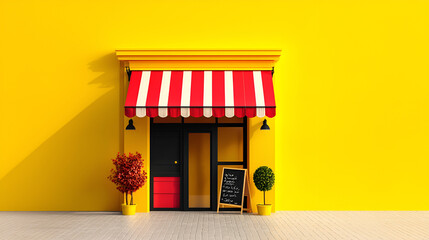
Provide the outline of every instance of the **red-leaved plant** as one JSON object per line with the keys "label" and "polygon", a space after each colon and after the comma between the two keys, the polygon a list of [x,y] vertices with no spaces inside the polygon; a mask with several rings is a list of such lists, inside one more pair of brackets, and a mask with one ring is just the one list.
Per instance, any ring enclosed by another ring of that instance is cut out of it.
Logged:
{"label": "red-leaved plant", "polygon": [[145,183],[147,178],[146,173],[143,169],[143,160],[140,153],[136,152],[135,155],[131,153],[127,156],[123,154],[118,153],[115,159],[112,159],[115,168],[111,170],[111,175],[107,178],[110,180],[116,185],[119,191],[126,194],[126,205],[128,205],[128,194],[132,195],[130,205],[134,205],[133,200],[133,193],[142,187]]}

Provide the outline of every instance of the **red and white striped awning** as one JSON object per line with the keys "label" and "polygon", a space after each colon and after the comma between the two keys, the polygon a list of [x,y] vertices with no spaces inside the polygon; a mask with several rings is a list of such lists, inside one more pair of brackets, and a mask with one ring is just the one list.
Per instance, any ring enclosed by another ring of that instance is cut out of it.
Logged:
{"label": "red and white striped awning", "polygon": [[125,115],[130,118],[135,116],[142,117],[148,116],[151,117],[165,117],[169,116],[174,117],[203,117],[201,116],[210,117],[231,117],[235,116],[240,117],[265,117],[274,117],[276,113],[276,109],[272,77],[271,71],[132,71],[129,87],[125,104]]}

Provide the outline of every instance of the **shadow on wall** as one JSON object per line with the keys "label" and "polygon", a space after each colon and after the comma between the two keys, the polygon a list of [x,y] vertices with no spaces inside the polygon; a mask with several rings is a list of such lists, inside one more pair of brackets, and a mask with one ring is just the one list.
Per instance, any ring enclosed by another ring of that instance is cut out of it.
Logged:
{"label": "shadow on wall", "polygon": [[98,72],[103,74],[89,82],[90,85],[97,85],[101,88],[108,88],[113,87],[118,90],[116,91],[119,95],[119,83],[120,85],[119,76],[119,62],[116,58],[116,54],[113,52],[102,57],[94,61],[90,62],[89,69],[94,72]]}
{"label": "shadow on wall", "polygon": [[[103,73],[88,84],[99,84],[101,88],[112,88],[72,119],[28,156],[24,159],[0,181],[0,211],[6,210],[25,211],[119,211],[121,197],[111,182],[107,178],[112,166],[111,160],[119,150],[119,84],[118,73],[119,65],[113,53],[90,63],[91,71]],[[28,116],[28,122],[30,125],[32,116]],[[61,114],[61,109],[58,109],[58,114]]]}

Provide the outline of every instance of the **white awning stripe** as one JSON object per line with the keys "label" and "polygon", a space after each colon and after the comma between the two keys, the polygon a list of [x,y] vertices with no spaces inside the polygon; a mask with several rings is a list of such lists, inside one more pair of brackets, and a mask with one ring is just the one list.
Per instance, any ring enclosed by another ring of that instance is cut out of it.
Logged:
{"label": "white awning stripe", "polygon": [[170,86],[171,72],[172,71],[163,71],[161,86],[160,93],[159,101],[159,105],[157,106],[163,107],[167,107],[168,103],[168,99]]}
{"label": "white awning stripe", "polygon": [[181,112],[181,116],[184,117],[189,117],[190,115],[190,108],[189,110],[190,103],[191,85],[192,71],[184,71],[183,74],[182,92],[181,99],[181,107],[182,105]]}
{"label": "white awning stripe", "polygon": [[168,108],[167,110],[169,92],[170,86],[171,75],[171,71],[163,71],[162,78],[160,93],[159,102],[158,107],[159,105],[158,111],[158,115],[161,117],[167,117],[168,115]]}
{"label": "white awning stripe", "polygon": [[[142,75],[140,83],[140,86],[138,94],[137,102],[136,106],[146,106],[147,97],[148,93],[149,83],[150,79],[151,71],[142,71]],[[139,108],[136,110],[136,114],[138,117],[142,117],[146,116],[146,108]]]}
{"label": "white awning stripe", "polygon": [[225,71],[225,106],[229,106],[230,107],[234,106],[234,94],[233,79],[233,75],[232,71]]}
{"label": "white awning stripe", "polygon": [[203,115],[208,118],[212,116],[212,71],[204,71],[204,87],[203,104],[204,108],[203,109]]}
{"label": "white awning stripe", "polygon": [[145,117],[146,115],[146,108],[137,108],[136,111],[136,116],[139,117]]}
{"label": "white awning stripe", "polygon": [[233,117],[234,115],[234,108],[231,106],[234,106],[234,96],[233,77],[233,72],[231,71],[225,71],[225,106],[227,106],[225,109],[225,116],[229,118]]}
{"label": "white awning stripe", "polygon": [[256,113],[258,117],[264,117],[265,115],[265,106],[264,93],[263,88],[261,71],[253,71],[254,86],[255,92],[256,108],[257,106]]}

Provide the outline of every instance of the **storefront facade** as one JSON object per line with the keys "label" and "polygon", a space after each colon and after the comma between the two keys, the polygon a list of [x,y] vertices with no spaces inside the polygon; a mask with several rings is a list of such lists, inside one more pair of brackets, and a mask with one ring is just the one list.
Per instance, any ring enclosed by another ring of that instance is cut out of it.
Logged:
{"label": "storefront facade", "polygon": [[[280,55],[280,50],[117,50],[116,54],[120,62],[121,72],[121,100],[120,107],[126,114],[122,116],[121,135],[121,147],[124,152],[140,152],[145,160],[145,169],[149,174],[149,181],[136,195],[139,213],[153,210],[215,210],[217,205],[216,201],[221,171],[223,167],[245,168],[249,170],[250,179],[255,169],[263,165],[270,166],[275,172],[274,155],[275,103],[272,77],[275,69],[275,63]],[[252,211],[256,210],[256,204],[262,200],[262,195],[251,182]],[[268,192],[267,198],[273,206],[275,212],[275,190]],[[266,119],[271,130],[260,130],[264,119]],[[131,118],[135,130],[126,130]],[[194,83],[211,83],[209,88]],[[268,93],[263,89],[272,89]]]}

